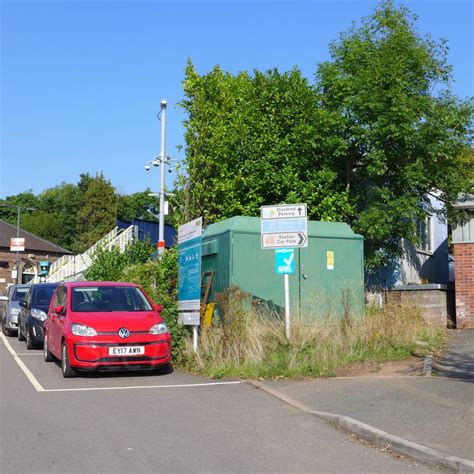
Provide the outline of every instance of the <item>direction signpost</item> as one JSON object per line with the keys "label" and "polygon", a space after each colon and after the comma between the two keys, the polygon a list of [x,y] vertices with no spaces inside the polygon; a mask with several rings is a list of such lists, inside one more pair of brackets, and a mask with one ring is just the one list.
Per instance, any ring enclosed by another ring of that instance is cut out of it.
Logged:
{"label": "direction signpost", "polygon": [[294,274],[294,248],[308,247],[307,222],[307,204],[292,204],[290,205],[283,205],[261,206],[261,245],[262,249],[275,249],[275,257],[276,273],[284,275],[285,324],[286,334],[287,338],[290,338],[290,309],[289,286],[289,274]]}

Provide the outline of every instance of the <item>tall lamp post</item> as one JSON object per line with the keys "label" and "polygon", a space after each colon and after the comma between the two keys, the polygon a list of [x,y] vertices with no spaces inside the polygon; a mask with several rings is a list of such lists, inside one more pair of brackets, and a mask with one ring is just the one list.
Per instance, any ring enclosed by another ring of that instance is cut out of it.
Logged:
{"label": "tall lamp post", "polygon": [[[20,236],[20,217],[21,209],[32,211],[36,211],[36,208],[30,207],[24,207],[17,205],[18,206],[2,203],[1,206],[4,207],[13,208],[17,208],[17,232],[16,234],[17,240]],[[17,249],[16,254],[15,263],[17,275],[16,278],[17,285],[19,282],[19,252]]]}
{"label": "tall lamp post", "polygon": [[[159,255],[163,253],[165,249],[164,226],[165,222],[165,210],[167,206],[166,195],[172,195],[166,192],[165,183],[165,165],[170,165],[175,161],[166,156],[165,150],[166,140],[166,114],[167,102],[164,98],[161,102],[161,108],[160,112],[161,116],[161,142],[160,155],[156,157],[152,162],[147,162],[144,170],[149,171],[151,167],[151,164],[156,167],[161,165],[160,174],[160,193],[149,193],[153,196],[159,195],[159,233],[157,246]],[[177,170],[179,165],[175,165]],[[171,168],[167,171],[172,172]]]}
{"label": "tall lamp post", "polygon": [[159,228],[158,251],[159,255],[163,253],[165,249],[164,230],[164,222],[165,190],[165,149],[166,117],[166,110],[167,104],[166,100],[161,100],[161,142],[160,159],[161,163],[160,178],[160,196],[159,219]]}

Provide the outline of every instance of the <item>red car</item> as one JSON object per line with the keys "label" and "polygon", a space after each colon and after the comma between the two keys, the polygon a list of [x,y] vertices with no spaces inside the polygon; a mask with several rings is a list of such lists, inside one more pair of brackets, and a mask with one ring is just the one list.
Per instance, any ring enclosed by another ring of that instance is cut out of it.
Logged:
{"label": "red car", "polygon": [[163,372],[170,370],[171,356],[171,339],[169,331],[160,313],[163,308],[159,305],[154,305],[142,289],[135,284],[111,282],[66,282],[58,286],[51,300],[45,325],[44,352],[44,361],[49,362],[56,358],[61,361],[62,375],[67,378],[76,376],[78,370],[94,370],[132,368],[156,368]]}

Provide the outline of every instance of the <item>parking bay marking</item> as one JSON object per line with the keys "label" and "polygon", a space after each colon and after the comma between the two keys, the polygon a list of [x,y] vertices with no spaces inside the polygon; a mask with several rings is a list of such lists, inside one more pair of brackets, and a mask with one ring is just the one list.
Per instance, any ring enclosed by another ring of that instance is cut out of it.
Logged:
{"label": "parking bay marking", "polygon": [[0,333],[0,336],[4,342],[5,346],[35,389],[39,392],[63,392],[86,391],[120,390],[139,389],[162,388],[181,388],[204,387],[208,386],[231,385],[240,384],[240,381],[216,382],[195,383],[185,384],[155,385],[133,386],[98,387],[68,388],[50,389],[46,389],[40,384],[36,378],[20,358],[19,356],[12,347],[5,336]]}
{"label": "parking bay marking", "polygon": [[41,352],[30,352],[26,353],[16,353],[16,355],[20,357],[27,356],[43,356],[43,353]]}
{"label": "parking bay marking", "polygon": [[227,385],[231,385],[240,384],[240,381],[231,381],[227,382],[213,382],[201,383],[179,384],[161,385],[157,385],[129,386],[103,387],[88,387],[80,388],[48,389],[44,391],[51,392],[63,392],[86,391],[92,391],[115,390],[144,389],[159,388],[182,388],[203,387],[210,386]]}
{"label": "parking bay marking", "polygon": [[39,392],[43,392],[45,391],[44,387],[40,384],[36,378],[15,352],[6,338],[2,333],[0,335],[7,349],[12,355],[14,359],[17,363],[35,389]]}

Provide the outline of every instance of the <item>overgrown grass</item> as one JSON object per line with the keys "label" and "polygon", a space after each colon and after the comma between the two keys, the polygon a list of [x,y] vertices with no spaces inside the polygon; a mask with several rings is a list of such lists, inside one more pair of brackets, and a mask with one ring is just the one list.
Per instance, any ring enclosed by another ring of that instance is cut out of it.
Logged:
{"label": "overgrown grass", "polygon": [[438,349],[442,344],[444,333],[443,328],[426,324],[417,309],[390,305],[382,309],[368,308],[364,317],[340,318],[329,315],[317,318],[313,315],[306,315],[292,320],[291,337],[288,342],[284,332],[284,323],[280,320],[256,310],[248,296],[236,288],[231,288],[219,301],[222,314],[221,322],[201,332],[199,352],[195,353],[190,342],[186,349],[184,361],[187,370],[213,377],[236,376],[244,378],[262,378],[316,376],[333,376],[336,369],[357,361],[370,361],[379,362],[406,359],[412,355]]}

